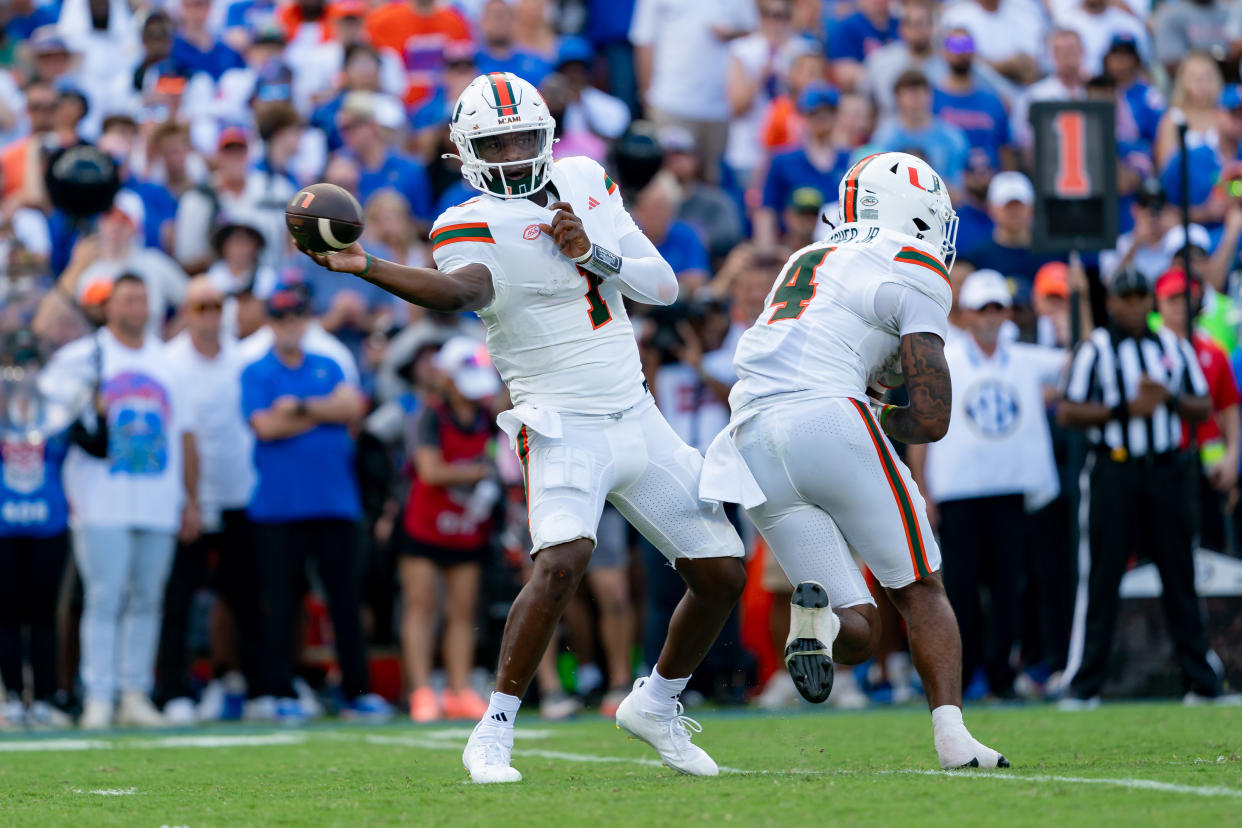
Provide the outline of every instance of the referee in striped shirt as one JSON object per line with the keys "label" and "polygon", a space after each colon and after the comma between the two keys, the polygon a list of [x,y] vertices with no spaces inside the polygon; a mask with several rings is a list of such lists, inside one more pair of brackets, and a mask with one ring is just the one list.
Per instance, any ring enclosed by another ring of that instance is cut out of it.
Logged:
{"label": "referee in striped shirt", "polygon": [[1140,272],[1125,269],[1112,280],[1107,304],[1112,326],[1097,329],[1077,348],[1057,414],[1060,425],[1085,429],[1089,448],[1080,480],[1082,503],[1089,505],[1086,524],[1079,527],[1079,579],[1068,658],[1062,686],[1069,687],[1062,707],[1073,709],[1096,705],[1104,681],[1118,614],[1118,587],[1132,552],[1156,562],[1163,586],[1162,601],[1187,691],[1212,698],[1221,693],[1221,681],[1207,661],[1208,646],[1194,585],[1192,510],[1186,486],[1189,471],[1179,450],[1182,419],[1199,423],[1211,415],[1208,387],[1190,343],[1166,329],[1152,333],[1146,320],[1153,307],[1149,283]]}

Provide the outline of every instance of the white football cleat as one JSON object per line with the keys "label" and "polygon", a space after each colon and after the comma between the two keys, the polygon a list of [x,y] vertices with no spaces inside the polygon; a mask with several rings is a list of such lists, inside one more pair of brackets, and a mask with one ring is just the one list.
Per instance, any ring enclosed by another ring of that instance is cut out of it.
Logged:
{"label": "white football cleat", "polygon": [[197,723],[197,710],[193,700],[186,697],[179,697],[168,701],[164,707],[163,714],[167,723],[176,726],[183,726]]}
{"label": "white football cleat", "polygon": [[813,581],[806,581],[797,585],[791,599],[790,629],[785,650],[785,663],[798,691],[808,702],[821,703],[830,696],[834,680],[834,666],[832,658],[832,645],[840,629],[840,621],[831,608],[826,591],[822,585]]}
{"label": "white football cleat", "polygon": [[695,720],[683,715],[684,707],[679,700],[670,714],[664,714],[640,710],[639,690],[646,681],[645,677],[636,680],[632,691],[619,705],[616,715],[617,727],[630,735],[645,742],[655,749],[665,764],[679,773],[697,776],[717,776],[720,770],[709,755],[691,742],[691,731],[698,733],[703,729]]}
{"label": "white football cleat", "polygon": [[492,724],[485,720],[478,723],[472,732],[462,756],[463,764],[474,783],[483,784],[519,782],[522,778],[520,773],[510,765],[513,742],[513,727]]}

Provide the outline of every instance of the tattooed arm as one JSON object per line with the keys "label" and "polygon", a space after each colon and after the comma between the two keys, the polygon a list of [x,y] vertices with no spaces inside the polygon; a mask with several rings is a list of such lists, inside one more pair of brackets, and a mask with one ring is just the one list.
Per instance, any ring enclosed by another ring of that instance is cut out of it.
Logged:
{"label": "tattooed arm", "polygon": [[952,397],[950,377],[943,351],[944,343],[940,337],[931,333],[913,333],[902,338],[900,349],[901,363],[910,402],[908,406],[886,406],[881,416],[882,429],[892,438],[908,444],[918,444],[938,441],[943,438],[949,425]]}

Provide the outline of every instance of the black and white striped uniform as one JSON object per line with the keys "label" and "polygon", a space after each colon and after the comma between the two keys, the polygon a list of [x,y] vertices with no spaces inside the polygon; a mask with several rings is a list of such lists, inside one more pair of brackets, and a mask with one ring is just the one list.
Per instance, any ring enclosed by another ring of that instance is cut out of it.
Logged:
{"label": "black and white striped uniform", "polygon": [[[1098,328],[1079,347],[1072,362],[1064,397],[1072,402],[1102,402],[1111,409],[1136,398],[1140,378],[1144,374],[1166,386],[1175,397],[1184,395],[1203,396],[1208,394],[1208,386],[1190,343],[1163,329],[1158,333],[1147,333],[1140,339],[1130,338],[1104,328]],[[1093,449],[1128,458],[1165,454],[1177,450],[1182,438],[1181,420],[1171,405],[1162,405],[1149,417],[1115,418],[1103,426],[1088,429],[1088,440]]]}
{"label": "black and white striped uniform", "polygon": [[[1163,604],[1187,690],[1215,696],[1221,683],[1207,661],[1207,642],[1195,592],[1192,550],[1193,525],[1185,456],[1179,449],[1183,429],[1176,409],[1176,397],[1208,395],[1209,390],[1191,344],[1166,330],[1135,338],[1101,327],[1079,346],[1070,367],[1063,394],[1066,401],[1103,403],[1116,413],[1105,425],[1087,429],[1088,453],[1080,479],[1079,528],[1079,580],[1064,681],[1071,696],[1084,699],[1098,696],[1107,676],[1107,664],[1118,614],[1118,587],[1132,553],[1155,561],[1165,590]],[[1147,417],[1131,416],[1124,405],[1136,400],[1140,379],[1144,374],[1169,388],[1172,398]]]}

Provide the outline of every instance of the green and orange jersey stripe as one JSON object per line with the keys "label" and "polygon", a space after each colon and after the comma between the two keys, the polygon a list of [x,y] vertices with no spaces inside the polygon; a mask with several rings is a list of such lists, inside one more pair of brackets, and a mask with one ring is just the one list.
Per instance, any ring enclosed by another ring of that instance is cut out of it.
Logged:
{"label": "green and orange jersey stripe", "polygon": [[851,399],[866,427],[897,505],[902,522],[916,579],[922,579],[932,574],[928,563],[918,515],[908,489],[889,448],[887,441],[867,406],[857,400]]}
{"label": "green and orange jersey stripe", "polygon": [[846,176],[844,201],[842,205],[842,218],[845,223],[850,223],[858,220],[857,203],[858,178],[869,162],[881,153],[874,153],[858,161],[849,171]]}
{"label": "green and orange jersey stripe", "polygon": [[460,242],[477,242],[491,244],[496,244],[493,236],[486,222],[474,222],[449,225],[433,230],[430,236],[434,251],[445,245]]}
{"label": "green and orange jersey stripe", "polygon": [[516,100],[512,86],[506,77],[505,73],[497,72],[488,75],[497,104],[497,113],[501,116],[510,116],[516,114]]}
{"label": "green and orange jersey stripe", "polygon": [[611,195],[615,194],[617,190],[617,186],[610,176],[609,177],[606,173],[605,178],[605,183],[608,194]]}
{"label": "green and orange jersey stripe", "polygon": [[894,258],[895,262],[920,266],[935,273],[949,283],[949,275],[945,266],[937,257],[913,247],[903,247]]}

